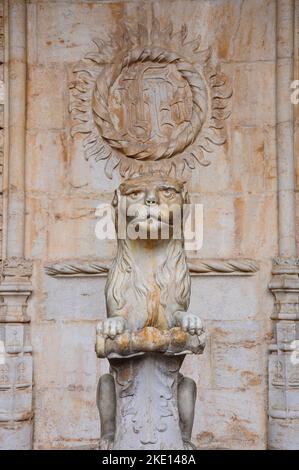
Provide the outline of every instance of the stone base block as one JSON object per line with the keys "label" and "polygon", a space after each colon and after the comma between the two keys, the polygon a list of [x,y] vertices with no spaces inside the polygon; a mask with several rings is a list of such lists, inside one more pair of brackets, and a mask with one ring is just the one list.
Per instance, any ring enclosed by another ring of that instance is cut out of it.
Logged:
{"label": "stone base block", "polygon": [[19,422],[12,422],[0,423],[0,450],[32,450],[32,421],[21,421]]}
{"label": "stone base block", "polygon": [[280,450],[299,450],[299,419],[286,419],[270,418],[269,423],[269,449]]}

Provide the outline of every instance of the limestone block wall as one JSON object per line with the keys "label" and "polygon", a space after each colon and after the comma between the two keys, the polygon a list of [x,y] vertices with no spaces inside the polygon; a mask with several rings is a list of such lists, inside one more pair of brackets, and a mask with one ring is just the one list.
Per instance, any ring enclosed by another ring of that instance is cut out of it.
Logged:
{"label": "limestone block wall", "polygon": [[[32,446],[36,449],[91,447],[97,443],[100,430],[95,395],[98,376],[108,369],[106,362],[97,360],[94,350],[96,321],[105,317],[104,291],[106,267],[114,256],[116,245],[112,240],[100,241],[95,237],[96,208],[99,203],[110,202],[120,179],[116,171],[110,181],[104,174],[105,161],[85,160],[82,135],[71,137],[70,94],[75,64],[94,48],[93,38],[115,34],[117,24],[124,22],[133,25],[156,16],[163,25],[171,20],[176,30],[185,22],[191,35],[201,34],[203,48],[211,47],[213,62],[218,62],[230,81],[233,93],[230,103],[231,116],[226,120],[227,142],[210,153],[210,166],[197,168],[187,180],[191,201],[202,203],[204,210],[204,240],[198,258],[218,264],[206,273],[199,271],[192,276],[191,310],[205,321],[209,335],[205,354],[200,357],[187,357],[182,371],[197,381],[198,391],[193,440],[200,448],[265,449],[268,443],[268,347],[273,338],[272,312],[274,299],[268,288],[271,279],[272,259],[279,254],[277,150],[276,145],[276,40],[277,2],[273,0],[170,0],[151,1],[127,0],[122,1],[98,0],[27,0],[26,5],[26,116],[24,182],[25,190],[23,257],[32,260],[32,294],[27,302],[33,358],[32,427]],[[103,268],[101,275],[93,275],[80,268],[76,275],[56,275],[54,266],[89,265],[96,260]],[[241,269],[222,269],[228,259],[233,262],[249,258],[255,267],[247,272]],[[299,2],[291,3],[298,18]],[[5,2],[7,13],[13,2]],[[9,226],[9,213],[5,220]]]}

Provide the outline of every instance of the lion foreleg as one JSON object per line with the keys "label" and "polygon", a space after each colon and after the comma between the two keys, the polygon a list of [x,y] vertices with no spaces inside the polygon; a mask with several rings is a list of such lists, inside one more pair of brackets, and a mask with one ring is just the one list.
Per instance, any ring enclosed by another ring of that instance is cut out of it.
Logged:
{"label": "lion foreleg", "polygon": [[109,443],[113,443],[115,432],[116,399],[116,395],[114,379],[111,374],[106,374],[101,376],[98,383],[97,392],[97,406],[99,411],[101,426],[101,442],[105,441]]}
{"label": "lion foreleg", "polygon": [[196,398],[196,392],[197,388],[195,382],[191,379],[180,375],[180,380],[178,386],[178,407],[180,422],[180,427],[184,443],[192,448],[191,437],[194,419],[195,406]]}

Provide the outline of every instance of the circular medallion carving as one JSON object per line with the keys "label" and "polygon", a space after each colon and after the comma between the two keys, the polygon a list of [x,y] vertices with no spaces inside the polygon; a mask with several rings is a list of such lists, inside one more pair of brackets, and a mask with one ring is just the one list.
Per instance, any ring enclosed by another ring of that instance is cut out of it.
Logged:
{"label": "circular medallion carving", "polygon": [[98,50],[87,55],[85,61],[77,64],[74,71],[75,79],[71,85],[73,98],[71,109],[73,117],[77,124],[73,125],[72,134],[81,133],[87,134],[84,144],[87,158],[94,157],[98,160],[107,160],[105,171],[110,178],[113,171],[118,166],[121,176],[131,176],[139,172],[150,171],[158,164],[160,169],[168,173],[173,170],[182,173],[186,167],[194,170],[196,162],[205,165],[210,164],[205,158],[205,153],[212,152],[215,145],[222,145],[225,141],[223,121],[230,114],[225,111],[226,101],[232,94],[230,89],[226,84],[226,78],[219,68],[212,65],[210,49],[200,50],[200,37],[189,41],[187,28],[184,24],[179,32],[174,33],[171,23],[163,30],[158,21],[154,19],[151,31],[144,25],[138,25],[136,32],[125,25],[107,40],[95,39]]}
{"label": "circular medallion carving", "polygon": [[150,160],[154,161],[171,157],[182,151],[194,141],[205,119],[207,98],[206,87],[201,77],[191,64],[173,52],[169,52],[160,48],[136,48],[123,57],[112,69],[106,68],[96,81],[93,103],[94,119],[101,135],[110,146],[121,151],[128,157],[138,160]]}
{"label": "circular medallion carving", "polygon": [[133,153],[143,153],[148,149],[152,149],[151,157],[154,158],[155,149],[162,145],[170,146],[172,142],[176,140],[179,134],[185,131],[191,121],[192,115],[192,93],[188,82],[178,71],[174,64],[162,64],[148,61],[141,63],[137,62],[122,70],[120,74],[110,89],[109,98],[109,111],[113,125],[119,135],[128,142],[131,147],[135,149]]}

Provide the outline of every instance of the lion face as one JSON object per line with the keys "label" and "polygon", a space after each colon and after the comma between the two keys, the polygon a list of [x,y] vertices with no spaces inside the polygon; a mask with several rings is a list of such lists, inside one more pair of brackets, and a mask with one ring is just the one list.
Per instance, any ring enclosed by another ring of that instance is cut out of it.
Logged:
{"label": "lion face", "polygon": [[120,185],[114,204],[118,206],[118,213],[126,223],[127,235],[130,238],[158,239],[165,238],[182,238],[182,222],[183,204],[187,202],[187,193],[185,192],[183,183],[173,178],[156,175],[154,176],[138,177],[127,180]]}

